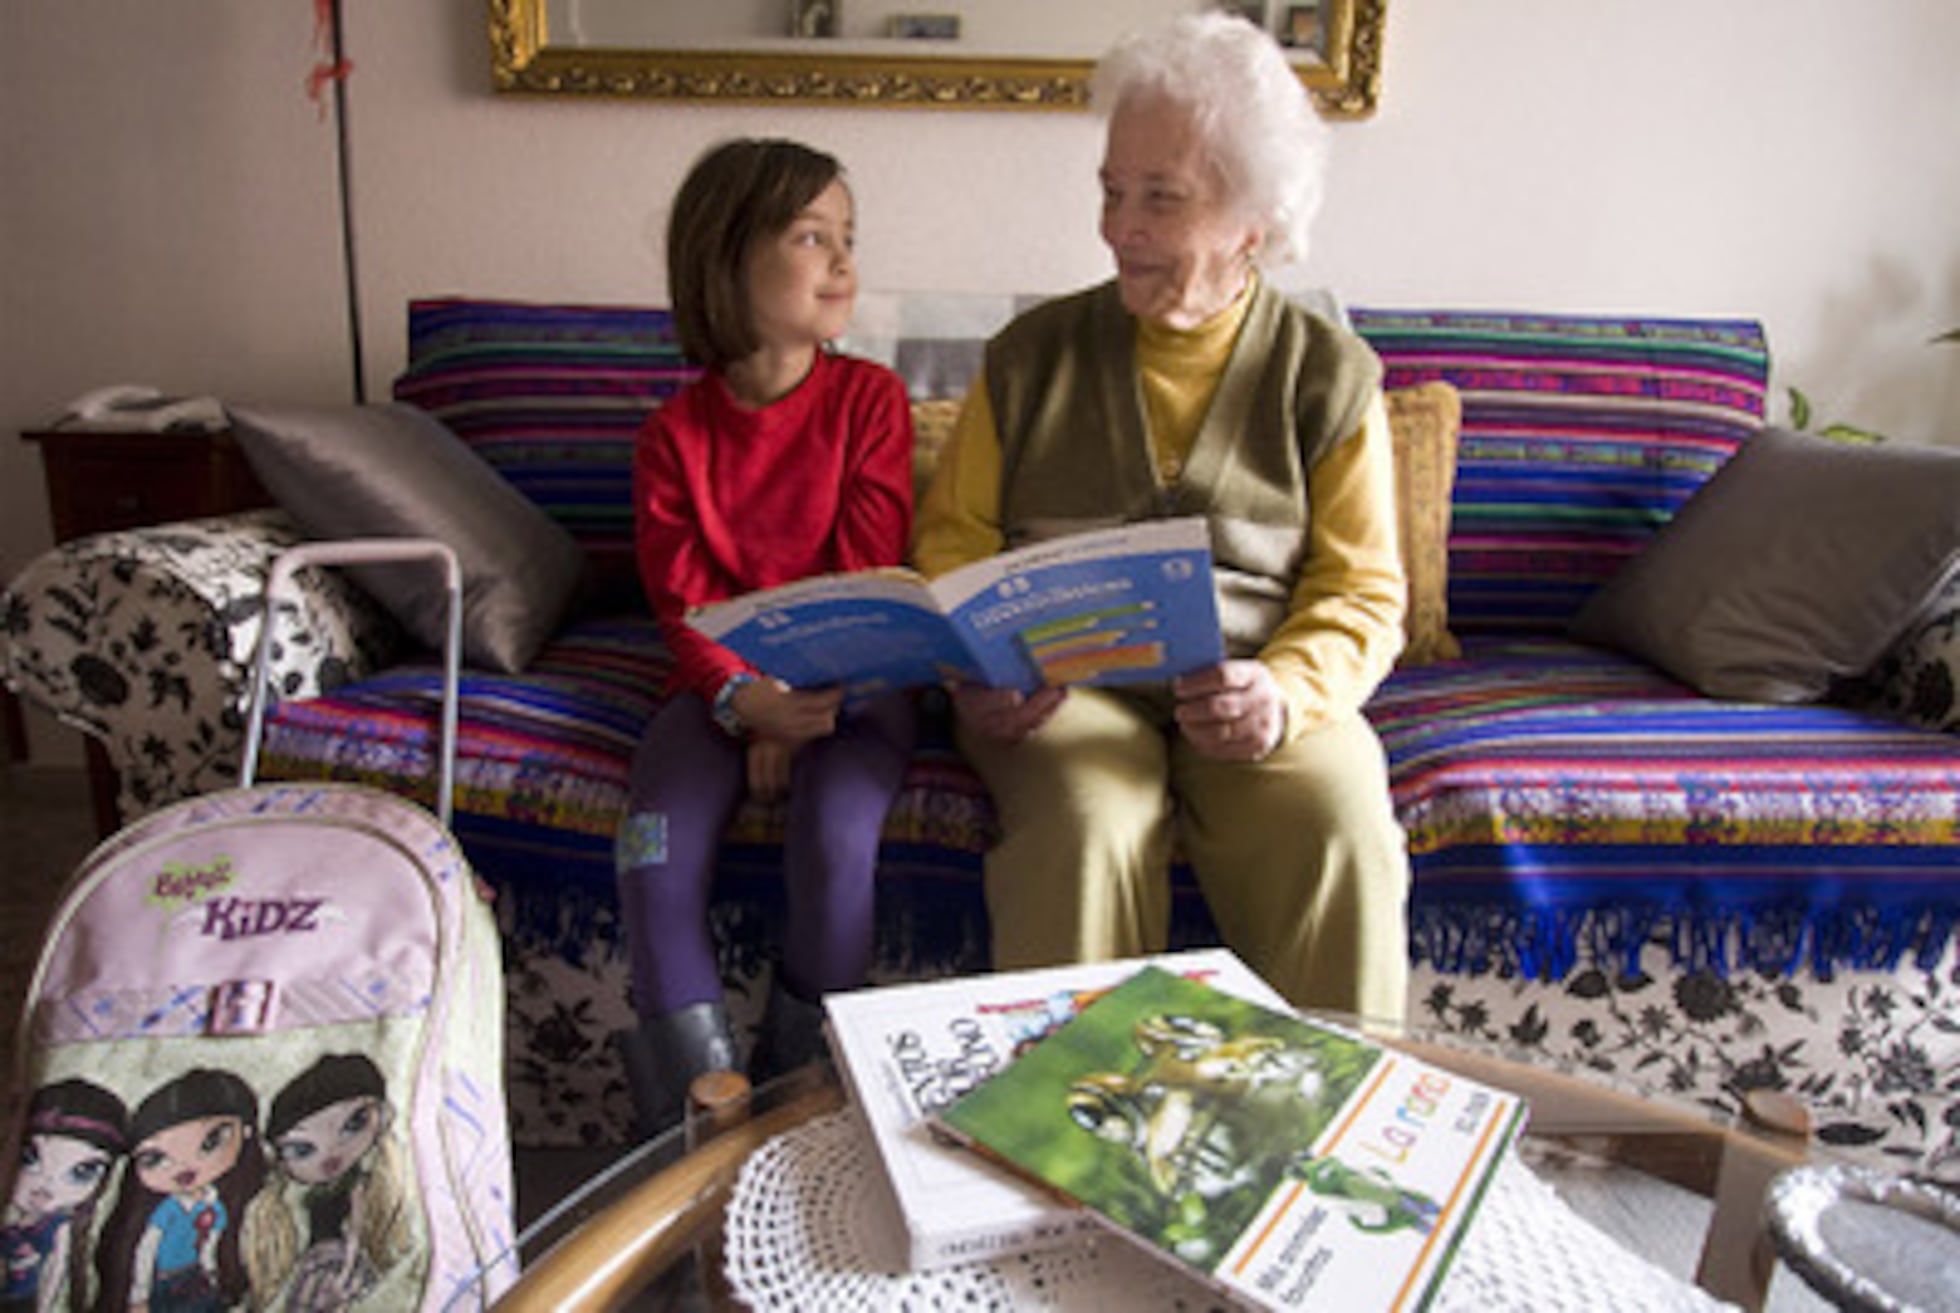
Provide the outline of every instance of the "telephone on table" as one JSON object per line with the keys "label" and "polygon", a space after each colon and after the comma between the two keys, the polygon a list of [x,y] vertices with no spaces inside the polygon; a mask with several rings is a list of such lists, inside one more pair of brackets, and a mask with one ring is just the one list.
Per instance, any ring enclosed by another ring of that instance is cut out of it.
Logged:
{"label": "telephone on table", "polygon": [[168,397],[152,386],[125,384],[95,389],[75,399],[56,423],[55,428],[70,429],[162,432],[211,432],[226,428],[227,420],[222,404],[213,396]]}

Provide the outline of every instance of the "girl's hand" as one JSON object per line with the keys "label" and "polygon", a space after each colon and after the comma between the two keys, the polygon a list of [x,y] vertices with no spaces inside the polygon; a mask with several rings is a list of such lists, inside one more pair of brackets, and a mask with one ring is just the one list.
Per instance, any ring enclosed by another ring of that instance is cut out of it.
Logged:
{"label": "girl's hand", "polygon": [[773,801],[787,794],[795,749],[776,741],[757,737],[748,744],[746,759],[748,790],[750,795],[762,801]]}
{"label": "girl's hand", "polygon": [[1230,660],[1177,678],[1172,687],[1177,700],[1175,719],[1185,737],[1202,755],[1220,760],[1259,761],[1272,752],[1283,738],[1286,725],[1286,705],[1268,666],[1255,659]]}
{"label": "girl's hand", "polygon": [[835,733],[837,715],[844,696],[840,687],[800,692],[778,680],[764,677],[744,684],[732,695],[733,706],[742,723],[756,739],[776,742],[792,750],[806,742]]}
{"label": "girl's hand", "polygon": [[958,719],[972,731],[984,736],[1014,743],[1020,742],[1046,722],[1067,695],[1067,687],[1045,687],[1025,695],[1013,689],[994,689],[962,684],[951,689]]}

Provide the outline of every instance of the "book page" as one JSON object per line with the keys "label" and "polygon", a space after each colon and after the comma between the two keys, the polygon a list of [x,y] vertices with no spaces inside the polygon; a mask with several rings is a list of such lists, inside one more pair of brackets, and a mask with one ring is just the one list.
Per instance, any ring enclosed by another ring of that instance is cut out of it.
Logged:
{"label": "book page", "polygon": [[690,613],[688,624],[742,656],[756,668],[802,690],[842,684],[851,698],[868,697],[887,690],[935,684],[957,677],[979,677],[956,630],[940,612],[930,589],[913,572],[892,570],[821,576],[746,595]]}
{"label": "book page", "polygon": [[1051,685],[1157,682],[1220,662],[1224,656],[1206,522],[1200,517],[1123,525],[1037,543],[952,571],[935,581],[931,589],[960,632],[987,684],[1027,691]]}
{"label": "book page", "polygon": [[930,585],[911,570],[883,570],[823,575],[694,609],[686,622],[764,672],[800,689],[842,685],[853,699],[892,689],[945,683],[957,679],[1025,692],[1049,685],[1159,682],[1224,659],[1206,521],[1197,516],[1087,532],[1027,546],[954,570]]}

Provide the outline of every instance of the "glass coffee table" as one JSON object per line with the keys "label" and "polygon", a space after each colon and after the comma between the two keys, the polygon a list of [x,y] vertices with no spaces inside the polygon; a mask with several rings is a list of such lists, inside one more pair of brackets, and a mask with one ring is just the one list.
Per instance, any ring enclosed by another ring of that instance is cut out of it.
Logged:
{"label": "glass coffee table", "polygon": [[[719,1249],[723,1215],[744,1164],[779,1134],[810,1126],[845,1106],[842,1086],[828,1066],[813,1066],[751,1091],[731,1087],[687,1124],[617,1156],[589,1154],[590,1174],[575,1160],[560,1182],[536,1183],[522,1203],[533,1216],[516,1242],[522,1275],[496,1306],[522,1313],[569,1310],[738,1307],[722,1278]],[[1795,1103],[1757,1100],[1747,1123],[1604,1082],[1588,1074],[1551,1071],[1492,1049],[1466,1047],[1456,1036],[1443,1041],[1410,1027],[1391,1032],[1369,1025],[1369,1036],[1465,1076],[1522,1093],[1531,1108],[1519,1156],[1563,1194],[1568,1180],[1610,1213],[1639,1216],[1654,1198],[1687,1197],[1702,1202],[1689,1216],[1701,1233],[1692,1271],[1682,1270],[1682,1255],[1641,1254],[1692,1279],[1702,1292],[1751,1310],[1763,1307],[1777,1263],[1764,1221],[1763,1200],[1777,1172],[1820,1158]],[[1826,1308],[1795,1281],[1778,1281],[1778,1308]],[[1637,1228],[1616,1233],[1614,1239],[1636,1253],[1656,1244]]]}

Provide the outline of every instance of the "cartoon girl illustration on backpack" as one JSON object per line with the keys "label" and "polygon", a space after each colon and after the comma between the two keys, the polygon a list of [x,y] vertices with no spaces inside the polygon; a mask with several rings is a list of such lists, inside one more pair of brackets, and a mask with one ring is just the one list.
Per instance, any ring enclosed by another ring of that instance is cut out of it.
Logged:
{"label": "cartoon girl illustration on backpack", "polygon": [[31,1308],[44,1313],[60,1308],[83,1309],[89,1249],[96,1205],[128,1145],[128,1112],[121,1098],[87,1080],[67,1079],[39,1088],[30,1100],[13,1190],[0,1225],[0,1262],[4,1262],[4,1279],[0,1281],[0,1308]]}
{"label": "cartoon girl illustration on backpack", "polygon": [[[291,1313],[317,1313],[345,1309],[372,1290],[382,1274],[408,1253],[413,1239],[399,1144],[392,1132],[393,1114],[380,1070],[363,1054],[325,1055],[283,1088],[272,1102],[265,1129],[279,1189],[268,1191],[255,1208],[248,1257],[255,1290],[270,1294],[291,1279],[284,1306]],[[303,1252],[299,1231],[303,1217],[305,1231]]]}
{"label": "cartoon girl illustration on backpack", "polygon": [[240,1249],[247,1209],[263,1185],[268,1170],[258,1135],[258,1100],[249,1085],[229,1071],[201,1068],[189,1071],[153,1091],[138,1105],[129,1125],[132,1148],[115,1205],[97,1247],[97,1309],[205,1313],[245,1304],[251,1294]]}

